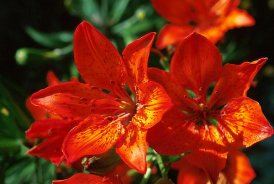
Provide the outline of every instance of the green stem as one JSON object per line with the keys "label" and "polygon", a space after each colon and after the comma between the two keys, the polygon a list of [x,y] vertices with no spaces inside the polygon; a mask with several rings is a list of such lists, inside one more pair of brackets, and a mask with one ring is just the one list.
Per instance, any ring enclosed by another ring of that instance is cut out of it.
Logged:
{"label": "green stem", "polygon": [[142,179],[140,184],[147,184],[152,172],[152,168],[150,168],[152,167],[148,168],[145,174]]}
{"label": "green stem", "polygon": [[158,165],[161,173],[162,177],[166,177],[167,173],[166,174],[166,169],[163,161],[161,155],[159,155],[155,150],[156,160]]}

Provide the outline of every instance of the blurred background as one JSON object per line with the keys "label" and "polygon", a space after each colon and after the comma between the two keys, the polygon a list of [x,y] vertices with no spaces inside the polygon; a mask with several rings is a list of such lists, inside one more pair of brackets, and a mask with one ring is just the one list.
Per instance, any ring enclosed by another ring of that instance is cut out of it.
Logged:
{"label": "blurred background", "polygon": [[[34,92],[47,86],[46,75],[49,70],[53,71],[62,81],[68,80],[73,76],[79,75],[73,63],[72,46],[73,32],[77,25],[83,20],[89,21],[108,37],[120,51],[130,42],[148,32],[152,31],[159,32],[160,28],[166,23],[154,10],[148,0],[121,0],[117,1],[109,0],[27,0],[1,1],[0,12],[0,94],[0,184],[23,184],[50,183],[52,179],[56,179],[56,168],[46,161],[25,155],[30,145],[24,138],[24,133],[33,121],[25,106],[26,99]],[[224,39],[217,45],[223,54],[224,62],[237,63],[244,61],[251,61],[263,57],[270,58],[267,63],[256,77],[256,82],[249,91],[248,95],[259,102],[268,120],[274,125],[274,0],[243,0],[240,7],[247,10],[256,20],[256,25],[252,27],[231,30],[226,35]],[[261,184],[269,184],[274,183],[274,136],[245,150],[257,174],[256,178],[252,183]],[[150,66],[159,66],[159,58],[152,53],[151,57]]]}

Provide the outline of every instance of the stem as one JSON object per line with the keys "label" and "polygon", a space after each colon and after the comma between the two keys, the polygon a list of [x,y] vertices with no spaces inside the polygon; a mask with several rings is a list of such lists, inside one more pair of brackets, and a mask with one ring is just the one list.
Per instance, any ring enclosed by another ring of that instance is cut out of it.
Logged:
{"label": "stem", "polygon": [[159,155],[155,150],[156,160],[158,165],[161,173],[162,177],[166,177],[167,173],[166,174],[166,169],[163,161],[161,155]]}
{"label": "stem", "polygon": [[145,174],[142,179],[140,184],[147,184],[148,181],[151,175],[152,171],[152,167],[148,168]]}

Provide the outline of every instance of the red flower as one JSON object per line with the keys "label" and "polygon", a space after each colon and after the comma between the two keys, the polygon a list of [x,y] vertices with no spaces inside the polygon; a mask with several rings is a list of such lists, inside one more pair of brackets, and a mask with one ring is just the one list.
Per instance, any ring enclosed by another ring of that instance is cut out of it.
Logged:
{"label": "red flower", "polygon": [[[163,115],[170,106],[170,100],[163,88],[157,83],[149,80],[147,76],[147,65],[150,49],[155,36],[155,33],[150,33],[128,45],[123,52],[123,59],[113,45],[100,33],[92,26],[86,22],[82,22],[77,28],[74,35],[74,52],[76,64],[81,75],[88,84],[84,84],[77,82],[69,82],[46,88],[32,95],[31,100],[32,103],[43,108],[52,113],[64,118],[81,121],[80,124],[71,130],[66,137],[63,143],[63,151],[69,163],[73,162],[86,155],[95,155],[103,153],[107,151],[115,145],[116,151],[125,162],[131,167],[142,173],[146,173],[146,155],[147,145],[146,138],[147,130],[159,122]],[[131,96],[126,92],[131,90]]]}
{"label": "red flower", "polygon": [[194,31],[200,33],[206,37],[214,43],[221,39],[228,30],[235,28],[248,26],[252,26],[255,22],[253,18],[246,12],[237,8],[241,0],[197,0],[193,1],[185,0],[151,0],[152,4],[158,13],[166,19],[172,23],[163,27],[161,31],[157,40],[156,44],[158,48],[164,48],[170,45],[178,44],[182,40],[187,36]]}
{"label": "red flower", "polygon": [[[28,99],[26,104],[28,109],[36,121],[32,125],[26,132],[26,137],[29,141],[43,139],[43,141],[29,150],[27,154],[34,156],[40,157],[50,161],[58,166],[64,159],[64,155],[62,151],[62,144],[66,135],[78,122],[76,121],[66,119],[56,115],[50,113],[41,107],[36,105],[32,104],[30,99]],[[60,82],[53,72],[48,72],[47,79],[49,86],[54,86],[60,84]]]}
{"label": "red flower", "polygon": [[[238,151],[235,151],[230,153],[229,152],[227,162],[225,167],[220,173],[218,178],[217,183],[222,184],[226,183],[235,184],[247,184],[251,182],[255,177],[256,175],[251,165],[250,164],[248,159],[242,152]],[[179,169],[179,175],[178,173],[177,183],[180,184],[203,184],[210,183],[210,179],[209,178],[203,170],[192,165],[188,163],[188,161],[183,157],[181,160],[173,164],[173,167]]]}
{"label": "red flower", "polygon": [[[256,74],[266,61],[265,57],[253,62],[245,62],[239,65],[227,64],[222,68],[222,58],[216,47],[209,41],[201,35],[194,33],[188,37],[178,46],[172,59],[170,73],[167,73],[158,69],[149,70],[150,78],[162,84],[165,88],[172,100],[174,105],[164,116],[161,122],[152,128],[149,132],[148,141],[152,147],[162,154],[175,155],[184,152],[191,152],[185,157],[190,163],[206,171],[215,182],[218,177],[219,171],[224,168],[228,151],[242,147],[247,147],[272,135],[273,130],[262,112],[259,104],[245,96],[253,79]],[[210,91],[211,84],[216,84],[209,98],[207,95]]]}
{"label": "red flower", "polygon": [[109,178],[111,177],[100,176],[89,174],[82,173],[78,173],[69,178],[64,180],[56,180],[51,183],[54,184],[122,184],[122,182],[118,179],[120,178],[115,177]]}

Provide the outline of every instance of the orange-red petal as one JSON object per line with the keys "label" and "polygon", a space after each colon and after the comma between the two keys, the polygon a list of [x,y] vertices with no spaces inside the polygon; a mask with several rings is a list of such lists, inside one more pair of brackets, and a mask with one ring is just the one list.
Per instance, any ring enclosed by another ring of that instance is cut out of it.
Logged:
{"label": "orange-red petal", "polygon": [[[238,9],[234,9],[227,5],[226,10],[227,14],[226,14],[224,9],[223,12],[219,12],[223,14],[225,14],[211,24],[209,25],[204,25],[198,26],[196,31],[201,34],[208,38],[211,42],[215,43],[221,39],[227,31],[234,28],[238,28],[243,27],[252,26],[255,24],[255,20],[248,13],[243,10]],[[231,6],[234,7],[233,3]]]}
{"label": "orange-red petal", "polygon": [[38,106],[35,106],[35,105],[31,103],[30,98],[28,98],[26,102],[26,106],[29,111],[34,119],[37,120],[41,120],[50,118],[47,116],[50,116],[45,109]]}
{"label": "orange-red petal", "polygon": [[190,164],[189,163],[184,157],[177,162],[176,162],[171,166],[174,168],[175,168],[179,170],[179,173],[177,179],[177,183],[180,184],[205,184],[210,181],[209,180],[208,177],[205,172],[201,169]]}
{"label": "orange-red petal", "polygon": [[174,81],[172,79],[170,73],[164,71],[157,68],[150,68],[149,67],[148,72],[149,79],[157,82],[162,85],[168,94],[171,99],[173,104],[177,107],[183,110],[187,111],[191,111],[196,108],[196,103],[193,99],[189,97],[186,91],[179,85]]}
{"label": "orange-red petal", "polygon": [[197,142],[193,149],[194,150],[190,150],[190,154],[186,155],[185,157],[190,163],[199,168],[203,169],[205,173],[209,176],[210,180],[215,184],[218,179],[218,177],[220,172],[225,166],[226,161],[228,152],[225,143],[223,139],[223,135],[218,131],[218,128],[212,125],[210,126],[205,125],[205,127],[203,128],[199,128],[199,134],[201,137],[200,142]]}
{"label": "orange-red petal", "polygon": [[160,122],[150,129],[149,129],[147,138],[149,145],[161,154],[168,155],[177,155],[182,153],[188,151],[192,150],[200,140],[202,135],[199,135],[199,132],[192,117],[187,116],[178,109],[176,107],[172,107],[169,111],[167,111]]}
{"label": "orange-red petal", "polygon": [[196,20],[196,13],[198,12],[195,12],[196,8],[193,1],[183,0],[168,0],[170,1],[162,0],[151,0],[151,2],[156,11],[162,16],[166,19],[173,23],[178,24],[186,24],[191,20]]}
{"label": "orange-red petal", "polygon": [[48,86],[52,86],[60,84],[60,80],[58,78],[54,73],[53,71],[49,71],[47,74],[47,78]]}
{"label": "orange-red petal", "polygon": [[65,137],[70,130],[75,126],[77,122],[74,122],[62,120],[56,120],[51,119],[47,120],[42,120],[34,122],[30,128],[26,131],[26,138],[30,140],[45,139],[42,143],[40,143],[32,148],[27,153],[31,155],[43,158],[52,162],[57,165],[58,165],[62,162],[64,158],[62,150],[62,144]]}
{"label": "orange-red petal", "polygon": [[123,184],[128,184],[133,183],[134,177],[131,173],[132,169],[127,165],[123,162],[120,162],[115,168],[106,174],[106,176],[112,177],[115,176],[119,177],[119,178]]}
{"label": "orange-red petal", "polygon": [[[249,183],[254,179],[255,175],[256,175],[249,162],[247,157],[242,153],[242,152],[234,150],[236,151],[229,152],[225,168],[222,170],[217,181],[217,183],[234,183],[236,184]],[[192,165],[187,161],[185,157],[183,157],[183,158],[173,164],[172,167],[179,170],[178,178],[177,179],[177,183],[182,184],[204,184],[209,183],[209,179],[205,172],[201,169]]]}
{"label": "orange-red petal", "polygon": [[54,136],[59,134],[68,132],[71,128],[77,124],[77,122],[62,120],[49,119],[47,120],[39,120],[34,122],[31,126],[26,132],[26,138],[30,140],[44,138],[46,138],[54,135]]}
{"label": "orange-red petal", "polygon": [[247,91],[250,87],[251,83],[255,76],[261,68],[265,63],[267,59],[263,58],[252,62],[245,62],[239,65],[231,64],[226,64],[223,69],[223,71],[221,77],[218,81],[214,89],[211,97],[209,102],[209,106],[210,108],[224,105],[228,102],[233,98],[239,97],[242,96],[246,96]]}
{"label": "orange-red petal", "polygon": [[220,40],[222,39],[225,34],[226,31],[223,29],[222,28],[222,24],[220,24],[214,25],[214,24],[210,26],[206,26],[204,27],[202,26],[198,28],[197,29],[196,31],[200,34],[204,36],[213,43],[215,44],[216,43]]}
{"label": "orange-red petal", "polygon": [[256,175],[246,155],[239,151],[233,151],[228,154],[228,158],[227,163],[225,168],[222,172],[229,184],[230,183],[240,184],[245,183],[249,183],[254,179]]}
{"label": "orange-red petal", "polygon": [[92,103],[95,99],[108,98],[108,96],[97,88],[93,88],[88,85],[77,82],[67,82],[61,84],[48,87],[37,92],[33,94],[30,98],[30,103],[41,108],[50,113],[55,114],[61,117],[66,118],[79,119],[83,119],[89,115],[91,111]]}
{"label": "orange-red petal", "polygon": [[123,137],[117,142],[116,151],[120,156],[125,163],[132,168],[137,170],[139,172],[144,174],[145,173],[147,168],[146,163],[146,153],[148,145],[147,146],[146,137],[147,131],[140,128],[132,124],[129,124],[126,129],[126,131]]}
{"label": "orange-red petal", "polygon": [[223,108],[220,114],[218,121],[220,122],[219,131],[224,135],[226,139],[228,144],[230,144],[232,150],[233,149],[238,148],[243,146],[248,147],[273,135],[273,129],[265,117],[258,102],[252,100],[246,97],[239,97],[241,98],[236,98],[232,100]]}
{"label": "orange-red petal", "polygon": [[226,159],[227,152],[226,143],[223,139],[223,135],[218,131],[218,128],[212,125],[196,125],[196,118],[188,114],[183,113],[178,109],[174,107],[167,112],[164,116],[161,122],[157,124],[149,130],[148,134],[148,138],[149,145],[153,148],[158,152],[162,154],[169,155],[176,155],[180,154],[184,152],[190,152],[185,157],[194,165],[204,170],[211,178],[214,182],[216,180],[220,171],[224,168]]}
{"label": "orange-red petal", "polygon": [[137,86],[137,91],[136,89],[137,97],[136,113],[132,118],[132,123],[137,126],[141,128],[147,129],[150,128],[159,122],[166,111],[170,108],[171,104],[170,98],[168,96],[163,87],[159,84],[153,81],[148,81],[150,82],[143,83]]}
{"label": "orange-red petal", "polygon": [[130,87],[134,90],[134,86],[142,83],[147,82],[148,78],[147,77],[147,67],[150,51],[153,41],[155,37],[155,33],[149,33],[144,36],[136,40],[131,43],[124,49],[123,54],[124,61],[126,68],[128,76],[128,83]]}
{"label": "orange-red petal", "polygon": [[184,39],[194,31],[194,28],[191,26],[185,25],[187,26],[183,26],[177,25],[169,24],[167,25],[166,25],[161,29],[156,42],[156,46],[160,49],[166,48],[167,46],[172,45],[176,45],[181,41]]}
{"label": "orange-red petal", "polygon": [[94,155],[103,153],[109,150],[117,141],[121,136],[123,131],[123,127],[120,121],[116,119],[110,118],[112,117],[107,118],[97,115],[92,115],[79,124],[79,125],[71,130],[66,137],[63,144],[63,151],[66,158],[69,163],[71,163],[86,155]]}
{"label": "orange-red petal", "polygon": [[101,176],[94,175],[92,174],[78,173],[67,179],[61,180],[56,180],[51,183],[53,184],[123,184],[116,178],[112,178]]}
{"label": "orange-red petal", "polygon": [[170,67],[172,77],[182,86],[186,89],[189,89],[193,91],[197,94],[201,96],[205,96],[208,86],[219,78],[221,74],[222,64],[222,58],[217,48],[208,40],[204,37],[196,33],[194,33],[182,41],[177,48],[171,62],[171,69]]}
{"label": "orange-red petal", "polygon": [[65,135],[63,134],[58,135],[60,136],[54,136],[45,140],[41,143],[28,150],[27,154],[38,157],[43,158],[50,161],[55,164],[58,165],[64,160],[64,156],[61,147],[62,149],[62,145]]}
{"label": "orange-red petal", "polygon": [[120,85],[124,82],[125,76],[125,68],[121,56],[117,50],[112,44],[103,34],[96,30],[92,25],[85,21],[83,21],[77,28],[74,34],[74,52],[75,62],[78,69],[81,75],[86,82],[92,85],[109,90],[112,90],[114,83]]}
{"label": "orange-red petal", "polygon": [[255,21],[253,17],[249,15],[246,11],[238,9],[236,9],[232,11],[229,15],[224,18],[225,19],[223,23],[222,24],[222,29],[226,31],[230,29],[236,28],[243,27],[253,26],[255,23]]}

